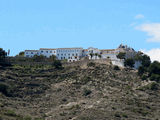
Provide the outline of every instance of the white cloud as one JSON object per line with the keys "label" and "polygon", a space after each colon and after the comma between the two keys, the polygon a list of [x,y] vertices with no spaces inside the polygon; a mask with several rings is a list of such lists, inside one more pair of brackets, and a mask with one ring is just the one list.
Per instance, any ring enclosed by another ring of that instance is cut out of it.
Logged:
{"label": "white cloud", "polygon": [[148,33],[147,34],[150,38],[147,39],[148,42],[160,42],[160,23],[152,23],[148,24],[143,24],[139,26],[138,26],[135,28],[141,31]]}
{"label": "white cloud", "polygon": [[143,19],[144,17],[144,15],[140,14],[139,14],[135,16],[135,19]]}
{"label": "white cloud", "polygon": [[160,48],[153,48],[155,49],[147,50],[139,50],[141,51],[149,56],[150,56],[152,62],[155,61],[155,60],[160,62]]}

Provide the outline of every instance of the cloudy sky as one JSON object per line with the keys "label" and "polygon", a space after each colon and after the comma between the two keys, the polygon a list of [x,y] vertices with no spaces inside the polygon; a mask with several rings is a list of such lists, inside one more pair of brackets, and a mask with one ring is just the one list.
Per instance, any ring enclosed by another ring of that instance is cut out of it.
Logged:
{"label": "cloudy sky", "polygon": [[47,48],[70,47],[81,47],[86,48],[91,46],[101,48],[116,48],[120,43],[126,44],[136,49],[136,50],[140,50],[151,56],[152,60],[160,60],[160,17],[159,13],[160,9],[160,0],[0,0],[0,46],[6,50],[11,49],[11,55],[15,55],[22,51],[26,49],[37,49],[46,47]]}

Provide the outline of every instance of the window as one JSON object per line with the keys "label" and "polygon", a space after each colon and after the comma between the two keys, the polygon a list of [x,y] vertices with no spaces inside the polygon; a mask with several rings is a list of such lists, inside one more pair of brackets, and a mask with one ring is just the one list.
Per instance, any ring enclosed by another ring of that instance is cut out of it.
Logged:
{"label": "window", "polygon": [[67,55],[70,56],[70,54]]}
{"label": "window", "polygon": [[59,54],[56,55],[59,56]]}
{"label": "window", "polygon": [[43,51],[40,52],[43,53]]}
{"label": "window", "polygon": [[74,54],[71,55],[74,56]]}
{"label": "window", "polygon": [[66,54],[63,55],[66,56]]}
{"label": "window", "polygon": [[60,58],[63,59],[63,57]]}
{"label": "window", "polygon": [[33,52],[30,53],[33,54]]}
{"label": "window", "polygon": [[52,53],[52,51],[49,52]]}
{"label": "window", "polygon": [[48,51],[45,52],[48,53]]}
{"label": "window", "polygon": [[63,56],[63,54],[60,55]]}

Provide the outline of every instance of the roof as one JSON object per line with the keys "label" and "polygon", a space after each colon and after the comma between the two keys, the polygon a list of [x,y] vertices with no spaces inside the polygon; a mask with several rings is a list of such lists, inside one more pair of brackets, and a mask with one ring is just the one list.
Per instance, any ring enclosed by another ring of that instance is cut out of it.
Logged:
{"label": "roof", "polygon": [[38,50],[25,50],[25,52],[38,52]]}
{"label": "roof", "polygon": [[84,49],[80,47],[75,48],[77,47],[73,48],[56,48],[59,49]]}
{"label": "roof", "polygon": [[103,52],[108,51],[115,51],[115,49],[101,49],[103,50],[99,50]]}
{"label": "roof", "polygon": [[54,48],[40,48],[40,50],[57,50]]}

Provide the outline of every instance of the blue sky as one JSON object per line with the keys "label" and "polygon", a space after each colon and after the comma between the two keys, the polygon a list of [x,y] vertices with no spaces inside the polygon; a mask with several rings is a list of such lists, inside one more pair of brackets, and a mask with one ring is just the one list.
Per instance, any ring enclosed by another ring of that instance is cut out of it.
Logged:
{"label": "blue sky", "polygon": [[15,55],[22,51],[26,49],[53,48],[66,47],[81,47],[86,48],[91,46],[99,48],[115,48],[121,43],[126,44],[138,50],[142,50],[147,53],[154,49],[159,50],[160,46],[160,17],[159,13],[160,9],[160,0],[0,0],[0,46],[6,50],[11,49],[11,55]]}

